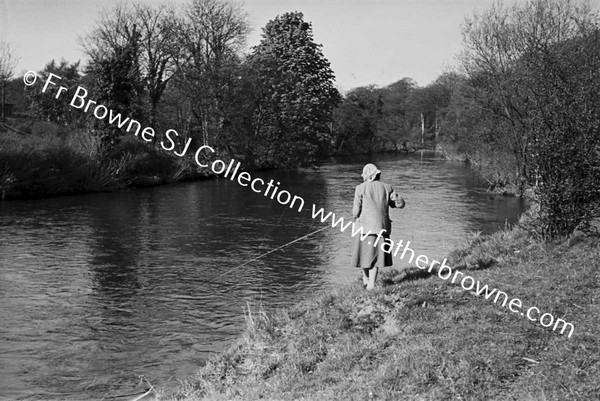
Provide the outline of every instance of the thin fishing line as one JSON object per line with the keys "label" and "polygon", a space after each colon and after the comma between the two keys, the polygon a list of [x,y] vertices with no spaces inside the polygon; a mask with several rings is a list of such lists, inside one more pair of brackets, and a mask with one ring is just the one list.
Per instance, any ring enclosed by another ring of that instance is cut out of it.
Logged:
{"label": "thin fishing line", "polygon": [[[273,227],[270,231],[271,234],[275,229],[275,227],[279,227],[281,222],[284,215],[287,211],[287,208],[283,208],[277,221],[277,225],[273,226]],[[261,299],[262,301],[262,296],[263,286],[264,284],[262,280],[260,282],[260,287]],[[208,283],[210,284],[212,281]],[[264,245],[264,240],[263,243]],[[218,278],[221,276],[217,277]]]}
{"label": "thin fishing line", "polygon": [[222,277],[237,269],[257,260],[267,255],[272,253],[285,247],[301,240],[317,233],[324,230],[330,226],[324,226],[324,227],[291,241],[278,247],[260,255],[239,265],[232,268],[208,282],[210,284]]}

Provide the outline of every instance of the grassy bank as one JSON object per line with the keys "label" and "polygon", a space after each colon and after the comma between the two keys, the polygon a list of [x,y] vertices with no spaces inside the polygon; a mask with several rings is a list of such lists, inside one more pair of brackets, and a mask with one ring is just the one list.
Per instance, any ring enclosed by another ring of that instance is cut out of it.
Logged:
{"label": "grassy bank", "polygon": [[[578,236],[562,243],[546,244],[535,241],[522,229],[516,228],[486,237],[474,236],[462,248],[449,255],[450,266],[460,269],[482,282],[521,299],[526,307],[534,306],[574,324],[575,329],[572,337],[555,332],[444,280],[411,268],[388,271],[381,276],[380,288],[367,293],[359,283],[320,295],[288,309],[268,314],[252,306],[247,313],[247,328],[241,337],[228,351],[213,358],[191,379],[183,383],[177,394],[162,394],[157,398],[165,400],[341,399],[346,400],[384,399],[395,400],[583,400],[600,399],[600,341],[598,335],[600,316],[600,253],[597,239]],[[396,260],[397,267],[405,266],[403,261]]]}
{"label": "grassy bank", "polygon": [[76,131],[49,123],[35,122],[21,127],[22,133],[8,131],[0,132],[0,199],[30,198],[115,190],[124,188],[163,184],[177,181],[204,178],[208,175],[204,172],[200,172],[190,160],[180,158],[156,148],[133,136],[124,136],[110,155],[101,154],[96,139],[84,130]]}
{"label": "grassy bank", "polygon": [[526,189],[524,193],[520,190],[521,186],[516,175],[517,166],[513,156],[505,152],[498,152],[475,150],[466,151],[452,144],[438,144],[437,151],[447,160],[464,162],[470,166],[482,179],[486,183],[488,191],[507,196],[531,196],[531,191]]}

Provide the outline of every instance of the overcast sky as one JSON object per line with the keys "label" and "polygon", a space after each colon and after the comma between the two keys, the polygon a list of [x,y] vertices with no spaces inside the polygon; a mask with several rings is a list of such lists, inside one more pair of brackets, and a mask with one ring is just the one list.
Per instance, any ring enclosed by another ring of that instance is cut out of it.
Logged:
{"label": "overcast sky", "polygon": [[[492,4],[493,0],[246,0],[243,4],[250,15],[254,30],[248,41],[251,47],[259,42],[261,29],[268,20],[288,11],[302,11],[306,21],[312,22],[315,41],[322,44],[324,54],[330,62],[335,74],[337,87],[345,91],[354,87],[372,84],[384,86],[405,77],[411,77],[421,86],[427,85],[439,75],[456,64],[456,55],[461,47],[461,25],[465,17]],[[68,61],[86,60],[77,41],[77,36],[89,32],[94,25],[102,8],[112,8],[119,0],[0,0],[0,39],[10,42],[19,58],[17,72],[42,69],[49,60],[64,58]],[[147,3],[161,3],[165,0],[146,0]],[[184,1],[173,1],[178,4]]]}

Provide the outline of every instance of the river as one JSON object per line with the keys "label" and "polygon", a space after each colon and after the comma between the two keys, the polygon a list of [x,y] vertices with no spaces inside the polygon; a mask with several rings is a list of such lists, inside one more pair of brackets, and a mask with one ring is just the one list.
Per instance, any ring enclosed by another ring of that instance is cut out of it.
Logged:
{"label": "river", "polygon": [[[148,387],[140,383],[142,375],[156,387],[177,385],[177,378],[189,378],[210,355],[227,347],[243,329],[247,301],[255,308],[283,306],[356,279],[359,272],[349,267],[350,233],[328,228],[257,260],[251,259],[323,227],[310,217],[312,203],[343,216],[350,216],[355,185],[359,184],[362,165],[374,159],[382,171],[382,180],[391,183],[406,200],[405,210],[392,209],[393,241],[410,240],[415,253],[442,258],[471,231],[490,233],[516,220],[526,205],[519,199],[486,194],[472,170],[460,163],[436,160],[432,154],[403,156],[355,157],[327,161],[317,170],[255,172],[251,175],[282,182],[280,187],[306,200],[305,212],[300,213],[226,179],[220,179],[127,191],[45,199],[0,202],[0,398],[36,400],[123,399]],[[402,260],[394,259],[395,266],[406,265]]]}

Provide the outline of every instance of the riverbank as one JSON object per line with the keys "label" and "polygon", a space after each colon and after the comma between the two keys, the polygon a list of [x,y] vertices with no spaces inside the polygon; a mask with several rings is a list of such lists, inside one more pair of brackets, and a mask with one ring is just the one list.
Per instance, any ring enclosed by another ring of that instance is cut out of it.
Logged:
{"label": "riverbank", "polygon": [[[112,191],[176,183],[186,181],[196,181],[217,177],[209,168],[200,168],[191,157],[181,158],[132,136],[124,136],[108,156],[99,153],[97,141],[87,130],[73,131],[66,127],[44,122],[33,122],[26,125],[19,126],[20,130],[0,132],[0,200],[36,198]],[[271,169],[249,163],[243,165],[246,171],[256,171]]]}
{"label": "riverbank", "polygon": [[[359,283],[317,296],[288,309],[267,313],[258,306],[250,306],[246,316],[247,326],[242,336],[229,350],[211,359],[193,379],[183,382],[177,394],[162,394],[157,398],[163,400],[336,399],[353,400],[376,399],[515,399],[576,400],[599,399],[600,341],[598,337],[598,322],[600,318],[600,250],[597,239],[578,234],[561,243],[547,244],[535,241],[524,228],[514,228],[485,237],[474,236],[449,256],[449,264],[479,280],[522,300],[524,305],[533,306],[573,323],[575,328],[571,338],[523,318],[505,308],[441,279],[437,275],[427,276],[423,271],[412,269],[386,271],[382,275],[379,288],[372,292],[365,292]],[[405,266],[404,262],[395,260],[397,267]]]}
{"label": "riverbank", "polygon": [[59,127],[54,124],[38,122],[31,125],[29,132],[2,132],[0,136],[0,200],[50,197],[54,196],[113,191],[128,188],[137,188],[186,181],[206,179],[211,177],[208,171],[201,171],[191,160],[177,157],[154,147],[135,137],[125,136],[115,148],[110,156],[100,154],[94,137],[84,131],[76,132],[68,131],[68,127]]}
{"label": "riverbank", "polygon": [[487,153],[475,151],[476,152],[467,152],[460,150],[455,146],[450,144],[438,144],[436,151],[445,159],[451,161],[458,161],[469,165],[481,178],[486,183],[488,192],[505,196],[514,196],[528,198],[533,198],[533,189],[518,182],[515,172],[517,168],[513,157],[508,153],[491,156]]}

